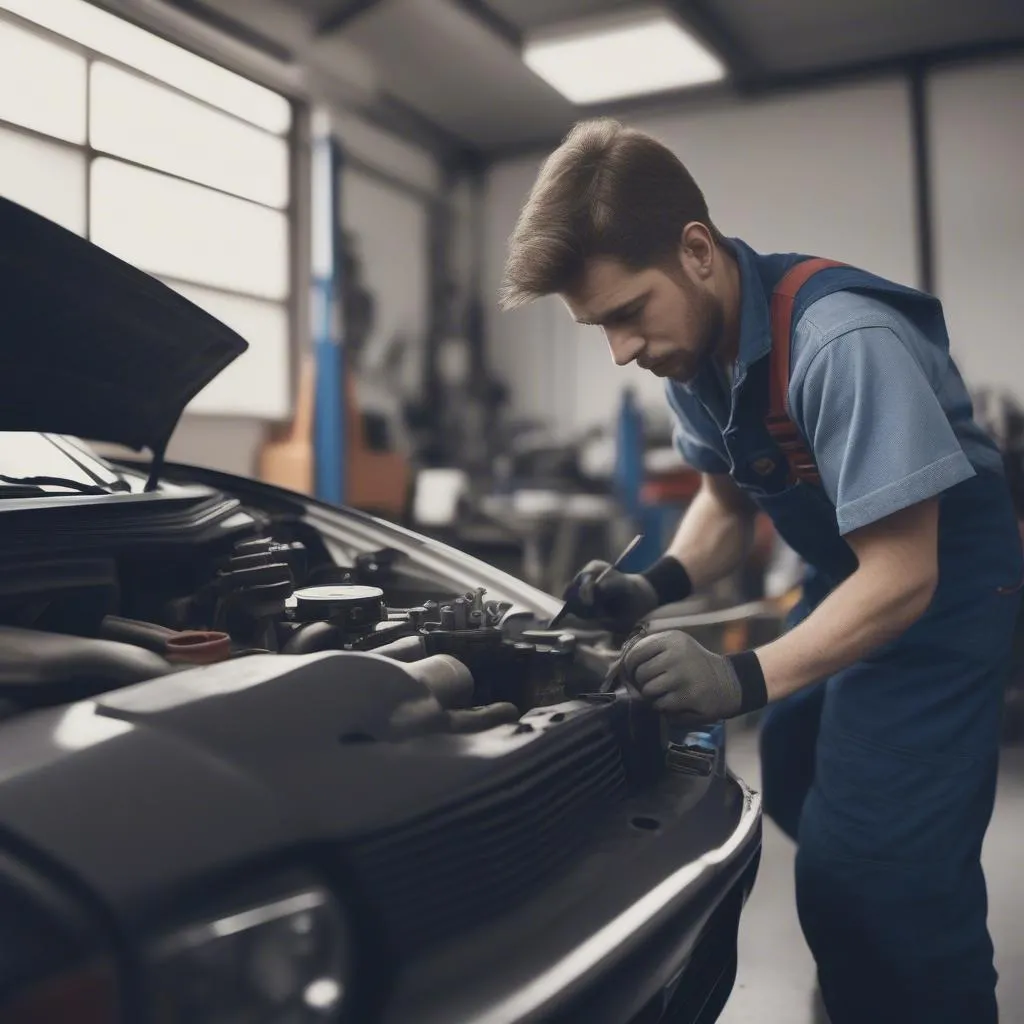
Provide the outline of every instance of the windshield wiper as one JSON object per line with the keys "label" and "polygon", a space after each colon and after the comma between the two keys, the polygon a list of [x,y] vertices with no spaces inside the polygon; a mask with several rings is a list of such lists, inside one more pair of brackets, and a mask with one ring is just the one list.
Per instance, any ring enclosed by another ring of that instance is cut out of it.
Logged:
{"label": "windshield wiper", "polygon": [[87,464],[83,457],[90,454],[82,450],[79,442],[68,437],[46,434],[43,436],[78,467],[87,476],[98,486],[113,492],[131,492],[131,486],[124,474],[115,467],[107,466],[114,477],[113,481],[106,481]]}
{"label": "windshield wiper", "polygon": [[103,495],[112,493],[110,489],[102,486],[86,484],[79,481],[56,477],[37,476],[31,477],[11,477],[0,474],[0,495],[7,497],[34,497],[50,495],[54,492],[45,489],[50,487],[58,488],[78,494],[89,495]]}

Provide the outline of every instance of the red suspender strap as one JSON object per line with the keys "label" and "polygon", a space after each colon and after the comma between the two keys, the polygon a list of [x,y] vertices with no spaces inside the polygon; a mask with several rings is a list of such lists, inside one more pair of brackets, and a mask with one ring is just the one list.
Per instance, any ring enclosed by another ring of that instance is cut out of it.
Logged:
{"label": "red suspender strap", "polygon": [[814,274],[824,269],[844,265],[839,262],[821,258],[811,258],[798,263],[783,276],[772,293],[770,311],[772,342],[770,358],[770,404],[766,424],[770,434],[782,450],[789,464],[791,480],[820,484],[820,477],[812,456],[796,426],[787,413],[786,402],[789,387],[792,317],[795,298],[800,289]]}

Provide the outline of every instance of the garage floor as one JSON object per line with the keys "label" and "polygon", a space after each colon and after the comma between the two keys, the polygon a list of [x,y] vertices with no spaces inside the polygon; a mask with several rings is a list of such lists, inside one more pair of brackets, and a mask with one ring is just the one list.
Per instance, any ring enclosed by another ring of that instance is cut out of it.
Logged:
{"label": "garage floor", "polygon": [[[793,872],[793,845],[772,823],[766,820],[763,855],[757,884],[745,910],[740,933],[739,972],[734,992],[719,1024],[821,1024],[813,1005],[814,965],[802,936],[795,910]],[[995,816],[987,836],[984,859],[990,891],[990,922],[1000,975],[999,995],[1001,1024],[1024,1024],[1024,885],[1020,869],[1024,837],[1024,747],[1004,749]],[[730,766],[754,787],[759,785],[756,731],[740,728],[729,735]]]}

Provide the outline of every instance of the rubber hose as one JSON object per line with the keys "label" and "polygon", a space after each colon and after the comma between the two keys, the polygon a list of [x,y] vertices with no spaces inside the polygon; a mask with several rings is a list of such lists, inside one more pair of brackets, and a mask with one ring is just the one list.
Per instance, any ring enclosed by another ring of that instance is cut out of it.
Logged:
{"label": "rubber hose", "polygon": [[229,660],[232,654],[231,638],[224,632],[195,630],[179,632],[167,639],[164,653],[168,660],[176,664],[207,665]]}
{"label": "rubber hose", "polygon": [[153,623],[135,620],[112,615],[107,615],[102,621],[100,628],[100,637],[108,640],[137,645],[162,654],[169,638],[175,635],[175,630]]}
{"label": "rubber hose", "polygon": [[103,639],[86,638],[10,627],[0,627],[0,687],[7,689],[33,689],[88,678],[110,686],[128,685],[166,675],[175,670],[173,666],[159,655],[136,646]]}
{"label": "rubber hose", "polygon": [[281,650],[281,654],[307,654],[338,648],[338,630],[332,623],[321,621],[307,624],[296,630],[283,646]]}
{"label": "rubber hose", "polygon": [[101,638],[131,644],[148,649],[164,656],[174,663],[196,665],[211,664],[227,660],[231,657],[231,640],[227,633],[216,631],[194,630],[179,631],[154,623],[115,616],[105,616],[100,628]]}
{"label": "rubber hose", "polygon": [[444,709],[471,707],[474,698],[475,684],[469,669],[461,662],[449,655],[440,654],[424,658],[407,666],[407,672],[425,686]]}
{"label": "rubber hose", "polygon": [[397,661],[408,663],[421,661],[425,656],[423,644],[420,636],[407,636],[377,648],[372,649],[369,653],[385,656]]}

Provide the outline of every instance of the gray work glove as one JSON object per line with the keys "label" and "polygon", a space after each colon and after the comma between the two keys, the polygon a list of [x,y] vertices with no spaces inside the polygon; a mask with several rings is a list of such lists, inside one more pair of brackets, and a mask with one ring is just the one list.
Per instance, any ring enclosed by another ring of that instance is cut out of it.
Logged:
{"label": "gray work glove", "polygon": [[[576,576],[562,597],[568,602],[570,611],[579,618],[597,623],[612,632],[629,632],[638,621],[660,605],[655,587],[641,574],[625,573],[610,567],[608,562],[595,560],[588,563]],[[609,570],[598,583],[598,578],[605,570]]]}
{"label": "gray work glove", "polygon": [[624,650],[619,671],[621,676],[660,711],[684,722],[709,723],[731,718],[763,706],[768,701],[763,673],[755,654],[751,650],[738,655],[722,656],[707,650],[688,634],[679,630],[669,630],[635,638]]}

